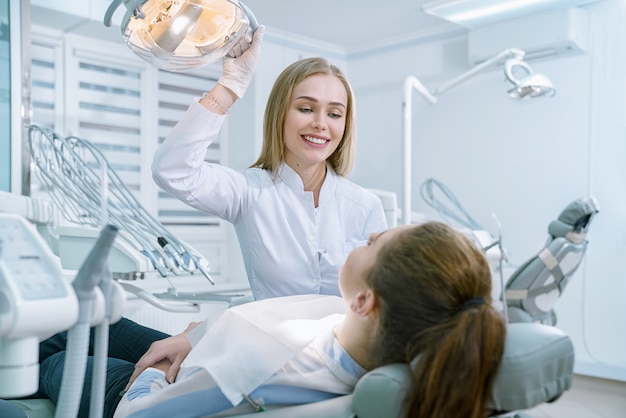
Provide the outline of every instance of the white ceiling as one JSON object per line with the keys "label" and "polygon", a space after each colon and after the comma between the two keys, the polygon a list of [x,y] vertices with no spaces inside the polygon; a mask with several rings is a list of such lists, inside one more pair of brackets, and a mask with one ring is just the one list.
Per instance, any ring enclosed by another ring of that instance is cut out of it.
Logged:
{"label": "white ceiling", "polygon": [[459,27],[442,19],[422,13],[421,6],[430,0],[388,0],[384,2],[373,0],[242,0],[252,11],[260,24],[276,29],[320,40],[332,44],[344,47],[348,50],[366,48],[368,45],[382,43],[386,41],[408,38],[421,34]]}
{"label": "white ceiling", "polygon": [[[246,4],[256,17],[258,22],[281,32],[286,32],[314,39],[346,49],[348,53],[423,36],[438,35],[450,31],[463,31],[467,29],[437,17],[426,14],[422,11],[422,6],[432,0],[256,0],[239,0]],[[63,0],[30,0],[31,8],[31,21],[36,24],[104,39],[119,40],[119,29],[106,28],[102,23],[105,11],[113,0],[94,0],[79,7]],[[556,5],[553,7],[562,7],[596,2],[600,0],[529,0],[529,4]],[[113,22],[118,24],[126,9],[121,5],[113,16]],[[92,17],[86,20],[80,13],[62,13],[64,9],[76,9]],[[489,0],[494,3],[503,0]]]}
{"label": "white ceiling", "polygon": [[[450,28],[459,29],[460,27],[439,18],[427,15],[421,11],[422,5],[431,0],[387,0],[383,2],[375,0],[242,0],[252,10],[259,23],[278,31],[291,33],[345,48],[349,52],[356,49],[366,49],[371,46],[405,39]],[[105,11],[113,0],[93,0],[74,10],[75,14],[62,12],[72,7],[60,0],[31,0],[31,23],[66,31],[112,40],[119,40],[119,29],[106,28],[102,23]],[[126,9],[120,5],[113,16],[113,23],[118,25]],[[84,14],[91,15],[93,20],[84,20]]]}

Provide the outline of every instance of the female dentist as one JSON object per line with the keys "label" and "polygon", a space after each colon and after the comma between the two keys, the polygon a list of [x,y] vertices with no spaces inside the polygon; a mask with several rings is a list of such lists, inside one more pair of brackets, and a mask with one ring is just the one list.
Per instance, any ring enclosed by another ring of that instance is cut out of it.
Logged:
{"label": "female dentist", "polygon": [[251,167],[242,172],[204,161],[207,148],[217,137],[230,107],[244,95],[257,67],[264,27],[259,25],[249,49],[237,58],[224,58],[223,74],[213,89],[198,100],[194,100],[185,114],[156,151],[152,167],[154,181],[162,188],[189,205],[232,223],[237,233],[250,286],[255,299],[300,294],[318,294],[339,295],[337,272],[351,250],[367,242],[369,234],[386,230],[387,226],[382,204],[376,196],[346,179],[354,161],[356,138],[354,99],[351,87],[344,75],[337,67],[320,58],[303,59],[290,65],[279,75],[268,98],[264,120],[264,136],[261,154]]}
{"label": "female dentist", "polygon": [[[257,66],[264,27],[258,26],[251,45],[239,58],[224,58],[223,74],[214,88],[202,98],[191,103],[187,112],[155,153],[152,169],[157,184],[188,204],[233,223],[237,232],[253,294],[257,299],[300,294],[339,295],[338,272],[351,250],[366,243],[370,234],[385,231],[387,226],[381,202],[376,196],[346,179],[354,160],[355,140],[354,99],[350,85],[341,71],[321,58],[303,59],[287,67],[275,82],[266,107],[263,146],[259,159],[247,170],[240,172],[204,161],[207,148],[217,137],[229,108],[244,94]],[[172,382],[189,350],[188,345],[179,346],[176,339],[123,318],[111,326],[105,406],[105,416],[110,416],[121,397],[118,387],[125,385],[131,375],[131,382],[145,369],[164,360],[168,362],[166,378]],[[40,393],[56,402],[64,367],[66,334],[60,333],[40,344]],[[89,381],[84,387],[79,416],[89,413]],[[91,357],[86,372],[91,375]]]}

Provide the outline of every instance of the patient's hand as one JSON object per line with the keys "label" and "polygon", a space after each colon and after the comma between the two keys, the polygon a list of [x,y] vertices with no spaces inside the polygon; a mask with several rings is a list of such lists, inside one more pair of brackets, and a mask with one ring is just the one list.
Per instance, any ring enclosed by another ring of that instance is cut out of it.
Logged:
{"label": "patient's hand", "polygon": [[126,387],[126,391],[139,375],[142,372],[149,367],[155,367],[165,372],[167,381],[173,384],[183,361],[191,350],[191,346],[187,338],[187,334],[199,324],[195,322],[190,324],[183,333],[152,343],[148,351],[140,359],[135,365],[135,369]]}
{"label": "patient's hand", "polygon": [[160,370],[167,374],[167,373],[170,368],[172,364],[168,359],[165,359],[158,362],[151,366],[152,367]]}

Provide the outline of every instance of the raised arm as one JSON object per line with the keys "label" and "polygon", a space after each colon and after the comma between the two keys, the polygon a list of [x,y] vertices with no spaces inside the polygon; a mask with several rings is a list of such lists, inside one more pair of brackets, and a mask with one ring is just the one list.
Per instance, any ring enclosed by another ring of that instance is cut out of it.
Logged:
{"label": "raised arm", "polygon": [[207,148],[217,139],[228,110],[237,99],[242,97],[254,73],[260,53],[260,46],[265,27],[259,26],[255,33],[251,46],[238,58],[225,58],[223,62],[223,73],[215,87],[198,101],[194,100],[183,117],[170,132],[165,140],[156,150],[152,165],[152,176],[157,185],[189,205],[232,222],[236,218],[243,203],[247,186],[244,176],[240,173],[225,167],[205,162]]}

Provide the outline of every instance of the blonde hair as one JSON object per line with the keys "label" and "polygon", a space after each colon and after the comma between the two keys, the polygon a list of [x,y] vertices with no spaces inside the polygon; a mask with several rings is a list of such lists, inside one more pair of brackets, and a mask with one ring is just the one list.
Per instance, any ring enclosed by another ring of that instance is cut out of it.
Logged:
{"label": "blonde hair", "polygon": [[299,60],[293,63],[283,70],[276,80],[269,96],[264,114],[263,143],[261,152],[257,160],[250,166],[261,168],[270,171],[275,175],[278,168],[284,159],[285,140],[284,135],[284,123],[294,87],[307,77],[320,74],[332,75],[338,78],[345,87],[348,98],[346,113],[346,123],[343,137],[338,147],[332,155],[328,157],[327,161],[334,171],[341,176],[347,176],[351,170],[355,159],[356,134],[354,100],[352,89],[347,79],[341,70],[323,58],[316,57]]}

